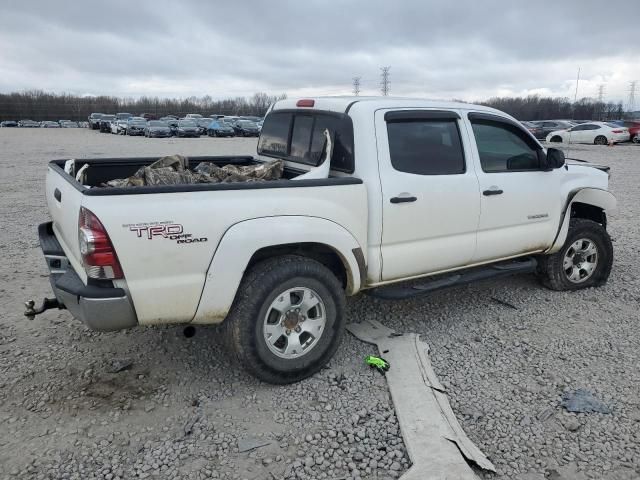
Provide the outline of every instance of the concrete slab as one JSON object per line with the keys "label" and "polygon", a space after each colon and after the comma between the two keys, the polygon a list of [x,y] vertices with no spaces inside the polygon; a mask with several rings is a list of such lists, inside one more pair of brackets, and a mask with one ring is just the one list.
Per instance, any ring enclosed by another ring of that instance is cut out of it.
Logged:
{"label": "concrete slab", "polygon": [[466,460],[484,469],[495,472],[495,466],[466,435],[451,409],[445,390],[435,375],[428,356],[429,347],[425,342],[421,341],[418,334],[398,334],[376,321],[348,324],[346,329],[362,341],[377,345],[381,355],[390,363],[391,367],[386,375],[405,444],[412,462],[412,467],[402,476],[400,480],[479,480]]}

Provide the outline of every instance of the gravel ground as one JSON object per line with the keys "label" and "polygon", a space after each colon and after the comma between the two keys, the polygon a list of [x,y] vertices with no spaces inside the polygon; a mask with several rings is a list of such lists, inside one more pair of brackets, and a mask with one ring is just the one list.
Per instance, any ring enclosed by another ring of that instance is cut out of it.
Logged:
{"label": "gravel ground", "polygon": [[[312,378],[292,386],[276,387],[260,384],[226,359],[215,328],[199,328],[196,337],[186,339],[179,327],[138,329],[116,333],[91,333],[64,311],[50,311],[30,323],[22,317],[22,301],[51,294],[46,269],[37,243],[36,226],[48,218],[43,194],[46,163],[51,158],[180,154],[253,154],[256,139],[153,139],[118,137],[85,130],[37,130],[1,129],[0,134],[1,252],[4,266],[0,274],[0,479],[19,478],[109,479],[150,478],[306,478],[398,478],[409,464],[384,378],[363,365],[363,357],[374,350],[348,335],[328,368]],[[612,166],[611,186],[619,201],[620,214],[609,222],[617,259],[609,283],[603,288],[572,293],[551,292],[540,287],[532,275],[458,288],[411,301],[390,303],[359,296],[348,301],[349,321],[374,317],[397,331],[420,332],[429,343],[434,367],[467,434],[497,465],[498,474],[478,473],[488,479],[540,480],[544,478],[628,480],[640,478],[640,329],[637,312],[640,305],[640,222],[640,146],[573,147],[571,155]],[[559,405],[564,392],[585,388],[611,407],[611,414],[569,414]]]}

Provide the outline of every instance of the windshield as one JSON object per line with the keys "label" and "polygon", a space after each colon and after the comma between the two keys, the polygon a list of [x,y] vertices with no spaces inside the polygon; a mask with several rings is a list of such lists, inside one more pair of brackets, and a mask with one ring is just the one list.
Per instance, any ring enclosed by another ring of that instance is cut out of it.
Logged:
{"label": "windshield", "polygon": [[180,120],[178,123],[179,126],[184,127],[195,127],[196,125],[196,123],[192,120]]}
{"label": "windshield", "polygon": [[100,118],[103,120],[111,120],[115,119],[115,116],[113,115],[105,115]]}
{"label": "windshield", "polygon": [[148,125],[152,127],[165,127],[168,125],[164,122],[160,121],[152,121],[148,122]]}
{"label": "windshield", "polygon": [[241,120],[237,122],[240,125],[244,127],[256,127],[255,123],[247,120]]}
{"label": "windshield", "polygon": [[134,120],[130,122],[130,124],[135,125],[146,125],[146,121],[144,120]]}

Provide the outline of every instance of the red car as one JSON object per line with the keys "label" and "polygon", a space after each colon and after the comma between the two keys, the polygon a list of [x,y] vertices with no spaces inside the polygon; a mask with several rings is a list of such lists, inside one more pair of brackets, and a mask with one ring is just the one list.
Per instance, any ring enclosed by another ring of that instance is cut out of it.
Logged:
{"label": "red car", "polygon": [[630,139],[636,143],[640,143],[640,120],[632,120],[630,121],[624,121],[624,127],[628,128],[630,135]]}

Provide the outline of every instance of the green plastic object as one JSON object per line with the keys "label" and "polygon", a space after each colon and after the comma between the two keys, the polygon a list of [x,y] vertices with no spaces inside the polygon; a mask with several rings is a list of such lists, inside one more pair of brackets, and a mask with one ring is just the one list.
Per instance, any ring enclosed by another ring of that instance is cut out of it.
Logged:
{"label": "green plastic object", "polygon": [[370,355],[365,358],[365,363],[371,367],[375,368],[382,373],[384,373],[389,370],[390,364],[386,360],[381,357]]}

